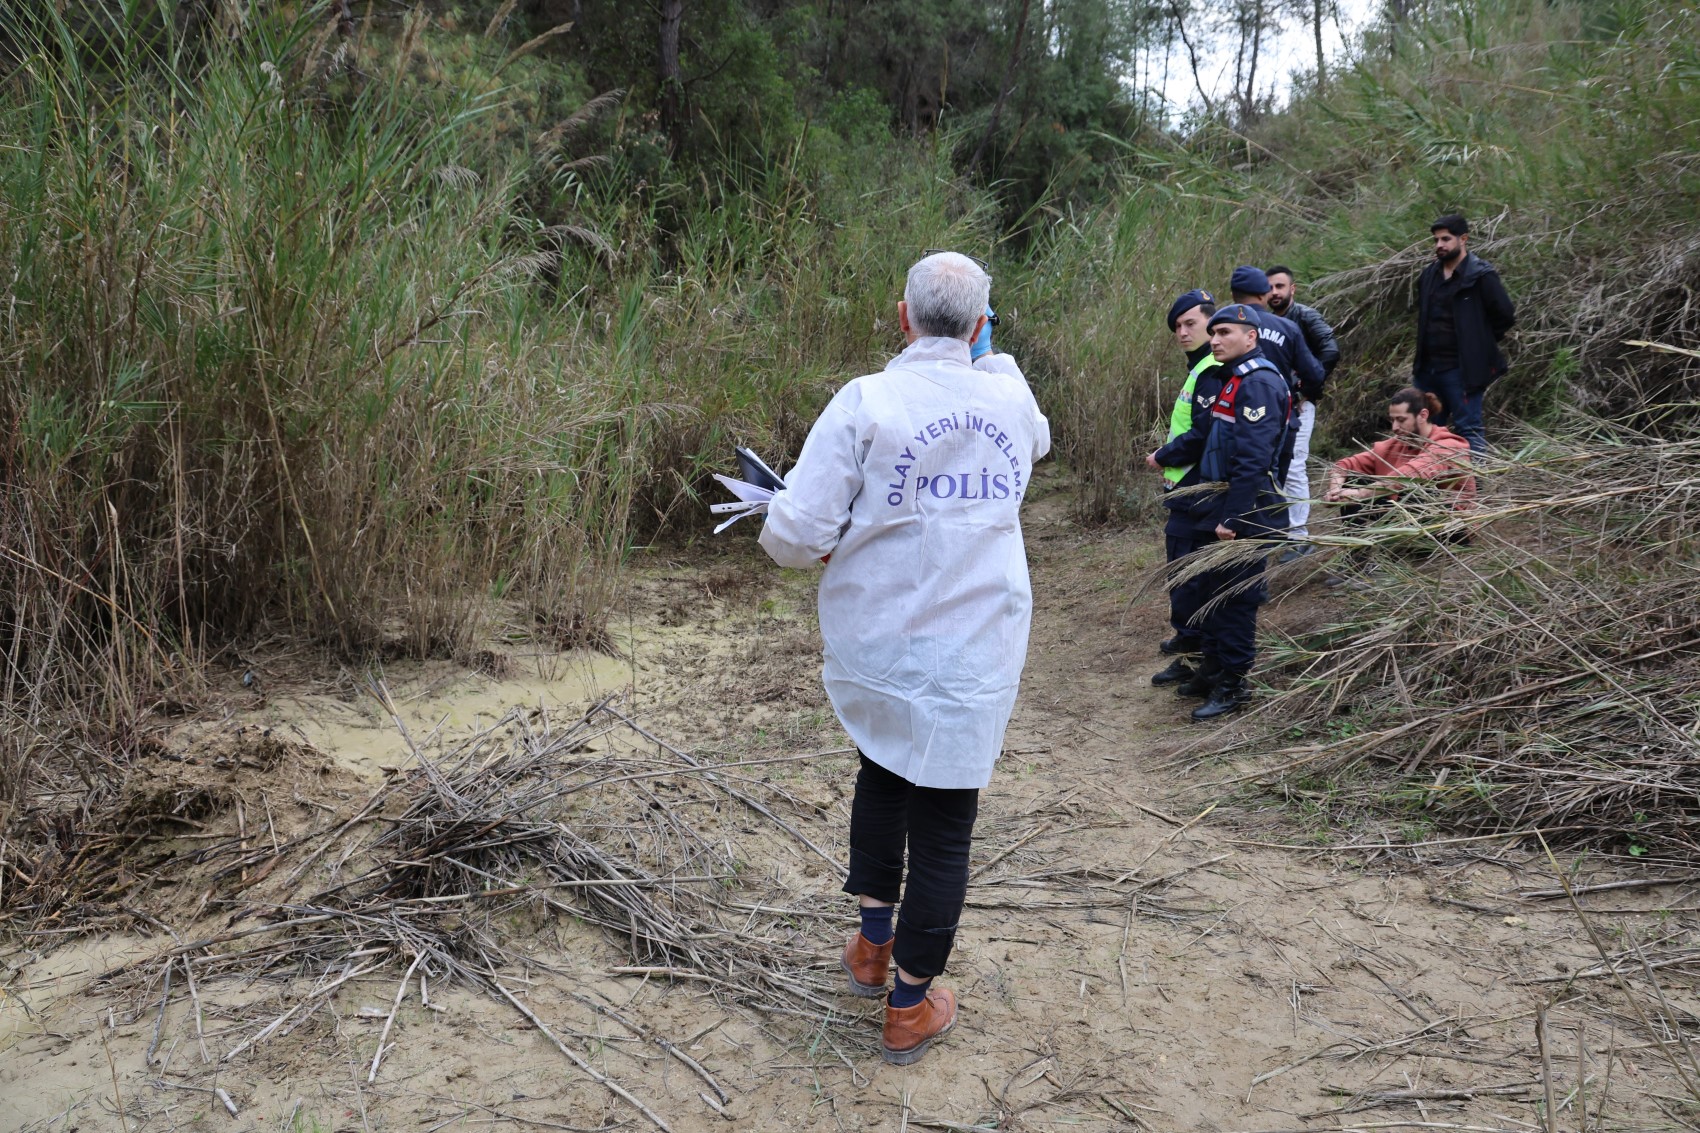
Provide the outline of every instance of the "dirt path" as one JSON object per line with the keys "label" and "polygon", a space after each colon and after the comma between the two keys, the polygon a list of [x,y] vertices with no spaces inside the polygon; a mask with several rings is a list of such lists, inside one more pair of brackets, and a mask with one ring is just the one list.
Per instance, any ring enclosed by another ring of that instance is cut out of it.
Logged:
{"label": "dirt path", "polygon": [[[1187,725],[1174,695],[1148,686],[1163,626],[1160,601],[1134,598],[1133,577],[1157,551],[1145,534],[1080,532],[1054,493],[1028,510],[1037,616],[1023,695],[982,814],[969,907],[949,978],[963,996],[963,1023],[914,1069],[884,1067],[876,1053],[878,1006],[843,997],[843,1020],[822,1026],[730,1008],[704,984],[609,974],[628,959],[616,939],[556,917],[529,934],[536,965],[511,975],[529,1005],[581,1059],[640,1099],[673,1129],[1294,1130],[1316,1128],[1541,1129],[1546,1079],[1558,1104],[1553,1129],[1681,1128],[1684,1112],[1652,1095],[1683,1095],[1665,1059],[1604,979],[1545,983],[1589,968],[1596,958],[1571,911],[1517,898],[1516,888],[1551,885],[1530,854],[1489,843],[1443,844],[1399,856],[1350,848],[1358,833],[1333,829],[1325,815],[1229,785],[1245,724],[1209,731]],[[50,935],[6,957],[0,1036],[0,1129],[463,1130],[493,1123],[551,1129],[649,1128],[651,1124],[572,1064],[511,1008],[468,989],[446,989],[396,1010],[381,1076],[365,1081],[397,985],[395,971],[352,982],[288,1031],[224,1063],[218,1058],[290,1000],[274,984],[200,986],[202,1039],[181,991],[161,1017],[159,984],[125,992],[90,985],[94,975],[129,957],[156,957],[172,940],[151,934],[108,936],[55,949]],[[601,664],[514,681],[473,683],[436,671],[391,675],[419,735],[458,703],[458,727],[505,699],[567,706],[622,678],[639,719],[705,758],[740,760],[842,747],[820,688],[810,575],[770,570],[741,550],[639,565],[623,619],[627,666]],[[774,831],[734,817],[718,827],[746,864],[742,884],[788,906],[828,967],[853,922],[832,870]],[[350,745],[341,766],[269,770],[272,798],[357,799],[373,768],[405,759],[390,722],[347,710],[367,732],[323,725],[334,689],[239,706],[233,727],[314,718],[316,745]],[[825,756],[760,772],[759,780],[812,809],[807,837],[842,855],[851,762]],[[1694,904],[1668,888],[1601,903],[1667,952],[1693,944],[1691,914],[1632,913]],[[1276,607],[1275,621],[1314,617],[1328,598],[1301,590]],[[1674,1009],[1700,1010],[1691,990],[1671,989]],[[652,1039],[667,1038],[704,1070],[700,1075]],[[1536,1048],[1537,1013],[1545,1009],[1546,1070]],[[1274,846],[1329,842],[1315,852]]]}

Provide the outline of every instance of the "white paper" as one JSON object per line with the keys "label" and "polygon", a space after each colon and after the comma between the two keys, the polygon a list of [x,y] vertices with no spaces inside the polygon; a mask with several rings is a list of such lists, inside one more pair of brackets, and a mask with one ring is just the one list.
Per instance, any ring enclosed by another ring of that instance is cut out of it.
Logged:
{"label": "white paper", "polygon": [[719,534],[742,518],[754,515],[764,515],[774,494],[771,490],[720,474],[714,474],[713,478],[727,488],[734,496],[738,497],[736,501],[712,504],[710,510],[712,514],[730,514],[729,518],[714,528],[714,533]]}
{"label": "white paper", "polygon": [[741,501],[748,503],[760,503],[764,504],[772,498],[773,494],[771,490],[720,474],[713,474],[713,478],[727,488]]}

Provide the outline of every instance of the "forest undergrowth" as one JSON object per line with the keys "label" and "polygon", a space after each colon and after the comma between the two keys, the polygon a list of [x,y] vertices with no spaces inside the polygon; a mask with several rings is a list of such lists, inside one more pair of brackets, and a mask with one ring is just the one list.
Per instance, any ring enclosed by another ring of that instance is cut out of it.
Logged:
{"label": "forest undergrowth", "polygon": [[585,144],[620,97],[550,98],[544,71],[502,44],[439,36],[423,11],[383,35],[341,37],[323,4],[224,40],[182,40],[138,5],[129,24],[79,26],[48,15],[7,27],[21,60],[5,79],[0,250],[11,285],[5,316],[5,477],[0,593],[8,641],[0,808],[27,807],[33,787],[68,772],[98,795],[117,778],[158,713],[193,707],[207,665],[229,667],[231,646],[269,632],[299,638],[351,659],[464,655],[498,630],[530,634],[553,647],[600,644],[615,574],[635,535],[673,523],[733,438],[791,451],[838,379],[871,358],[893,322],[887,244],[987,243],[974,198],[922,143],[904,143],[860,171],[794,152],[761,169],[728,162],[708,198],[679,183],[627,194],[616,154]]}
{"label": "forest undergrowth", "polygon": [[1106,521],[1123,512],[1146,450],[1129,444],[1128,421],[1153,422],[1165,410],[1176,370],[1162,317],[1172,296],[1198,285],[1223,293],[1234,264],[1289,264],[1298,274],[1301,301],[1317,306],[1339,332],[1343,354],[1318,421],[1321,454],[1334,453],[1384,430],[1386,397],[1410,380],[1416,278],[1430,257],[1429,223],[1440,214],[1463,211],[1472,222],[1471,250],[1497,265],[1518,303],[1518,322],[1507,343],[1513,367],[1488,396],[1488,410],[1502,421],[1554,422],[1571,409],[1648,426],[1667,419],[1665,404],[1700,396],[1693,355],[1641,349],[1640,341],[1691,348],[1700,340],[1700,229],[1693,206],[1700,180],[1691,124],[1700,118],[1700,17],[1687,5],[1513,2],[1441,6],[1399,36],[1397,51],[1372,36],[1358,65],[1320,89],[1303,91],[1286,112],[1251,123],[1204,122],[1184,139],[1128,143],[1128,172],[1116,199],[1088,212],[1062,216],[1038,237],[1024,282],[1023,360],[1043,374],[1062,454],[1085,482],[1078,510],[1087,521]]}

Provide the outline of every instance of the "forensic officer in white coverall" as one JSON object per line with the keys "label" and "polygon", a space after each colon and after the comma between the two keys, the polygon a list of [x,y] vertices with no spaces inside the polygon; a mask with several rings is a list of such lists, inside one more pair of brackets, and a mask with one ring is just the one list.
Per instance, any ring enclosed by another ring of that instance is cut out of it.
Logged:
{"label": "forensic officer in white coverall", "polygon": [[1049,426],[1012,357],[992,353],[971,362],[970,343],[983,338],[990,279],[977,260],[939,252],[911,267],[898,317],[909,345],[880,373],[857,378],[840,390],[811,429],[797,463],[770,504],[760,543],[781,566],[809,566],[829,556],[817,596],[824,649],[824,682],[838,717],[862,754],[851,816],[848,892],[861,898],[862,928],[848,943],[842,960],[854,995],[883,996],[894,958],[899,972],[887,1001],[881,1054],[890,1062],[912,1064],[957,1018],[954,993],[929,984],[945,967],[965,898],[969,849],[980,789],[987,786],[1016,697],[1029,637],[1031,594],[1018,511],[1036,462],[1050,449]]}

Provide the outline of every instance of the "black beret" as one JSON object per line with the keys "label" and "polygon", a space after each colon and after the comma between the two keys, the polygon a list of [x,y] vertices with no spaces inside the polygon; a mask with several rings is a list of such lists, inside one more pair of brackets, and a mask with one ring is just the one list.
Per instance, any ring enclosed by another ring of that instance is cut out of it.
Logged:
{"label": "black beret", "polygon": [[1170,307],[1167,316],[1167,324],[1171,332],[1175,330],[1179,318],[1189,310],[1202,305],[1213,305],[1215,301],[1212,295],[1205,289],[1193,289],[1179,296]]}
{"label": "black beret", "polygon": [[1210,319],[1208,325],[1211,329],[1220,324],[1235,324],[1257,328],[1261,328],[1257,309],[1245,304],[1233,304],[1219,309]]}

